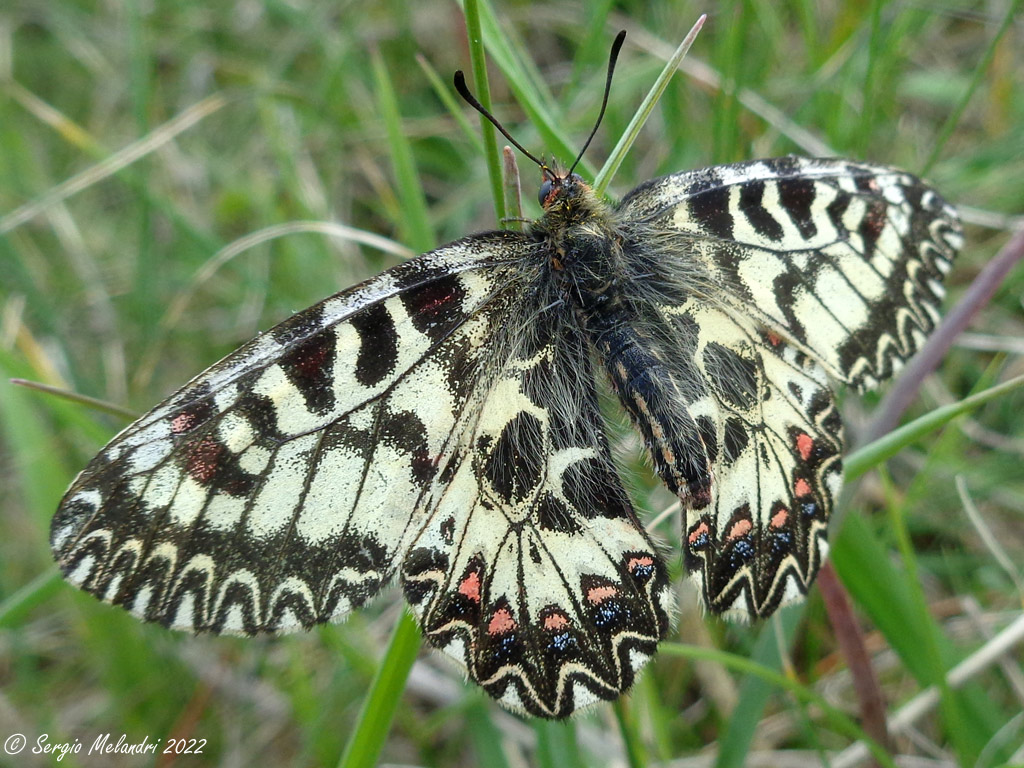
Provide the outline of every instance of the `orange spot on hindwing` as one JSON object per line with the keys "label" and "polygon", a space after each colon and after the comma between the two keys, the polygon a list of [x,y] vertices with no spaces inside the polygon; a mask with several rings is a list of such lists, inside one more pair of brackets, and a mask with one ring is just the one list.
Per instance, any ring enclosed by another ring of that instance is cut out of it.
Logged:
{"label": "orange spot on hindwing", "polygon": [[789,510],[784,507],[780,507],[773,515],[771,519],[771,526],[775,528],[783,528],[787,523],[789,514]]}
{"label": "orange spot on hindwing", "polygon": [[493,636],[513,632],[517,626],[508,608],[502,607],[494,611],[488,626],[488,634]]}
{"label": "orange spot on hindwing", "polygon": [[801,432],[796,439],[796,445],[800,455],[804,461],[808,460],[814,447],[814,440],[806,433]]}
{"label": "orange spot on hindwing", "polygon": [[459,593],[475,603],[479,603],[481,598],[480,595],[480,578],[478,572],[474,571],[466,575],[460,584],[458,590]]}
{"label": "orange spot on hindwing", "polygon": [[552,631],[561,630],[569,625],[569,619],[562,613],[555,613],[553,612],[545,617],[543,620],[544,629]]}
{"label": "orange spot on hindwing", "polygon": [[618,594],[618,590],[613,586],[607,584],[602,586],[594,586],[587,590],[586,597],[589,602],[596,605],[609,598],[614,597]]}
{"label": "orange spot on hindwing", "polygon": [[729,531],[728,536],[729,539],[733,539],[741,537],[747,534],[752,530],[753,526],[752,522],[748,519],[740,519],[733,524]]}

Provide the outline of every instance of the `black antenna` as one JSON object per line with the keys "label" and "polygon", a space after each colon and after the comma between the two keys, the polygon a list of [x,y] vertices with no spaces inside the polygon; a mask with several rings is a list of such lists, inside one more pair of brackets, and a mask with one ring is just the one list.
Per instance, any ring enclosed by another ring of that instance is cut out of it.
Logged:
{"label": "black antenna", "polygon": [[546,164],[531,153],[515,140],[501,124],[470,92],[466,84],[464,74],[460,69],[454,73],[454,86],[462,98],[487,119],[517,148],[527,157],[543,170],[547,169]]}
{"label": "black antenna", "polygon": [[571,176],[575,168],[579,163],[596,133],[604,116],[609,96],[612,79],[618,55],[626,35],[626,30],[621,30],[613,42],[610,54],[605,89],[601,109],[592,131],[569,170],[567,176]]}

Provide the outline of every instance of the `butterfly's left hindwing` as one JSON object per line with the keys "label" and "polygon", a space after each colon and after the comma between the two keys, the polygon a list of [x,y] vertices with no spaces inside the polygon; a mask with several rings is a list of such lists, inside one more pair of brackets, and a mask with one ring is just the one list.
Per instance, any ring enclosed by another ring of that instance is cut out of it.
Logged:
{"label": "butterfly's left hindwing", "polygon": [[416,513],[422,509],[439,463],[452,448],[481,369],[482,352],[493,337],[512,277],[508,266],[528,248],[525,239],[505,232],[471,237],[411,261],[295,315],[210,368],[169,399],[120,433],[84,470],[69,489],[51,526],[51,542],[59,565],[70,582],[141,617],[178,629],[246,634],[287,631],[342,617],[374,595],[392,576],[399,547]]}
{"label": "butterfly's left hindwing", "polygon": [[551,328],[551,315],[527,331],[535,338],[512,354],[480,403],[478,421],[466,432],[453,461],[440,473],[437,504],[411,544],[402,569],[403,589],[419,616],[427,640],[466,667],[470,676],[507,707],[539,716],[561,718],[594,701],[614,699],[630,686],[668,628],[670,594],[663,563],[636,518],[615,471],[601,424],[586,343],[576,328]]}
{"label": "butterfly's left hindwing", "polygon": [[681,305],[662,308],[666,321],[691,338],[693,361],[705,384],[688,408],[698,425],[711,463],[712,481],[709,502],[688,505],[684,514],[683,544],[686,564],[710,611],[738,619],[769,616],[779,605],[803,599],[827,553],[827,523],[841,486],[842,427],[823,366],[772,332],[759,327],[748,318],[737,317],[703,302],[692,300]]}

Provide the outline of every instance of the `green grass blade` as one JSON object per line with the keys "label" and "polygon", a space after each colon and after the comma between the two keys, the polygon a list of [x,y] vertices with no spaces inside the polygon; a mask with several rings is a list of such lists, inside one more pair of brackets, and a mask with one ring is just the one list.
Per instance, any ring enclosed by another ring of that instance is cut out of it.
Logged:
{"label": "green grass blade", "polygon": [[389,732],[392,720],[403,693],[406,680],[419,651],[421,640],[420,632],[414,617],[406,609],[397,623],[392,637],[365,699],[354,729],[339,763],[339,768],[372,768],[377,764],[379,756]]}
{"label": "green grass blade", "polygon": [[[491,6],[484,0],[478,0],[479,4],[482,38],[488,54],[502,72],[517,102],[526,113],[531,123],[539,133],[543,149],[563,159],[575,158],[576,152],[573,148],[573,141],[559,127],[565,123],[555,112],[551,105],[553,101],[546,85],[531,73],[523,61],[524,57],[518,56],[514,45],[497,19]],[[580,164],[591,175],[593,170],[584,159]]]}
{"label": "green grass blade", "polygon": [[[464,115],[464,104],[454,97],[450,83],[444,80],[426,58],[418,54],[415,58],[421,69],[428,79],[435,94],[442,102],[465,136],[475,147],[477,151],[486,156],[486,147],[480,133]],[[485,124],[493,131],[493,126],[483,118],[481,125]]]}
{"label": "green grass blade", "polygon": [[707,17],[705,13],[699,18],[668,61],[636,112],[603,166],[594,179],[593,188],[598,195],[602,195],[635,141],[641,130],[680,64],[695,40]]}
{"label": "green grass blade", "polygon": [[646,751],[635,721],[624,698],[620,698],[611,703],[625,748],[626,757],[629,768],[643,768],[647,763]]}
{"label": "green grass blade", "polygon": [[22,387],[51,395],[58,398],[90,408],[117,416],[127,420],[135,420],[140,414],[130,409],[103,400],[27,379],[12,378],[9,383]]}
{"label": "green grass blade", "polygon": [[1014,0],[1007,6],[1000,25],[984,53],[977,62],[970,83],[945,121],[933,143],[932,150],[919,173],[923,176],[928,174],[940,155],[981,83],[982,79],[988,71],[996,52],[997,46],[1018,16],[1022,0]]}
{"label": "green grass blade", "polygon": [[[478,0],[465,0],[464,9],[472,70],[477,99],[488,111],[493,113],[479,9]],[[484,146],[484,153],[492,197],[495,207],[496,221],[501,222],[507,217],[507,208],[504,192],[499,152],[497,144],[496,128],[481,114],[479,118]]]}
{"label": "green grass blade", "polygon": [[55,569],[42,574],[5,599],[0,604],[0,629],[12,629],[20,624],[36,606],[40,605],[57,593],[63,583],[61,576]]}
{"label": "green grass blade", "polygon": [[[741,683],[737,705],[733,711],[719,741],[719,749],[715,764],[716,768],[741,768],[746,764],[749,751],[769,697],[775,692],[775,686],[760,675],[747,674]],[[752,661],[766,669],[781,670],[783,663],[779,647],[790,647],[803,612],[803,605],[785,610],[781,613],[779,622],[772,622],[761,627],[751,656]],[[782,634],[781,639],[777,634],[780,630]]]}
{"label": "green grass blade", "polygon": [[400,226],[409,245],[415,250],[422,252],[431,250],[436,244],[434,230],[429,218],[425,195],[419,180],[412,150],[403,127],[396,95],[386,67],[379,53],[375,51],[372,55],[372,63],[380,113],[386,128],[402,210]]}
{"label": "green grass blade", "polygon": [[472,701],[465,711],[467,726],[477,760],[477,765],[486,766],[490,768],[511,768],[503,747],[503,736],[490,717],[488,699],[481,694],[472,697]]}
{"label": "green grass blade", "polygon": [[537,740],[537,763],[542,768],[585,768],[586,763],[582,758],[579,745],[576,738],[575,724],[573,721],[557,722],[546,720],[536,719],[532,721]]}
{"label": "green grass blade", "polygon": [[847,481],[854,479],[873,467],[891,457],[910,444],[947,423],[959,415],[966,413],[1004,394],[1020,387],[1024,382],[1024,376],[1019,376],[952,404],[940,407],[895,430],[850,454],[844,461],[844,474]]}
{"label": "green grass blade", "polygon": [[760,678],[773,687],[787,692],[803,704],[812,704],[820,710],[823,717],[833,729],[855,741],[864,741],[877,761],[888,768],[895,768],[895,764],[885,750],[867,736],[859,726],[848,716],[811,689],[775,670],[758,662],[745,657],[711,648],[685,645],[678,643],[662,643],[660,647],[661,653],[694,660],[712,661],[739,672]]}
{"label": "green grass blade", "polygon": [[961,764],[965,765],[973,763],[982,747],[966,725],[973,719],[967,707],[952,690],[947,679],[947,673],[950,666],[940,648],[941,630],[932,618],[927,600],[922,588],[920,569],[902,509],[902,505],[894,496],[892,489],[888,488],[889,528],[893,531],[900,553],[910,598],[911,612],[903,617],[909,623],[914,623],[919,627],[922,641],[917,650],[929,675],[929,683],[936,686],[940,694],[940,706],[945,726]]}

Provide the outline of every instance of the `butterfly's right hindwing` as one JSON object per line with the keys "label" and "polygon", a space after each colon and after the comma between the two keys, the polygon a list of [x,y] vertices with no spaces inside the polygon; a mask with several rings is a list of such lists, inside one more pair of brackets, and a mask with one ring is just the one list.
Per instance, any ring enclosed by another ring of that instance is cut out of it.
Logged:
{"label": "butterfly's right hindwing", "polygon": [[67,493],[51,526],[51,543],[61,570],[70,582],[145,619],[179,629],[247,634],[288,631],[340,618],[375,594],[393,574],[397,549],[453,439],[495,327],[510,273],[509,265],[529,247],[522,235],[492,233],[462,240],[401,265],[290,318],[222,360],[118,435],[82,472]]}

